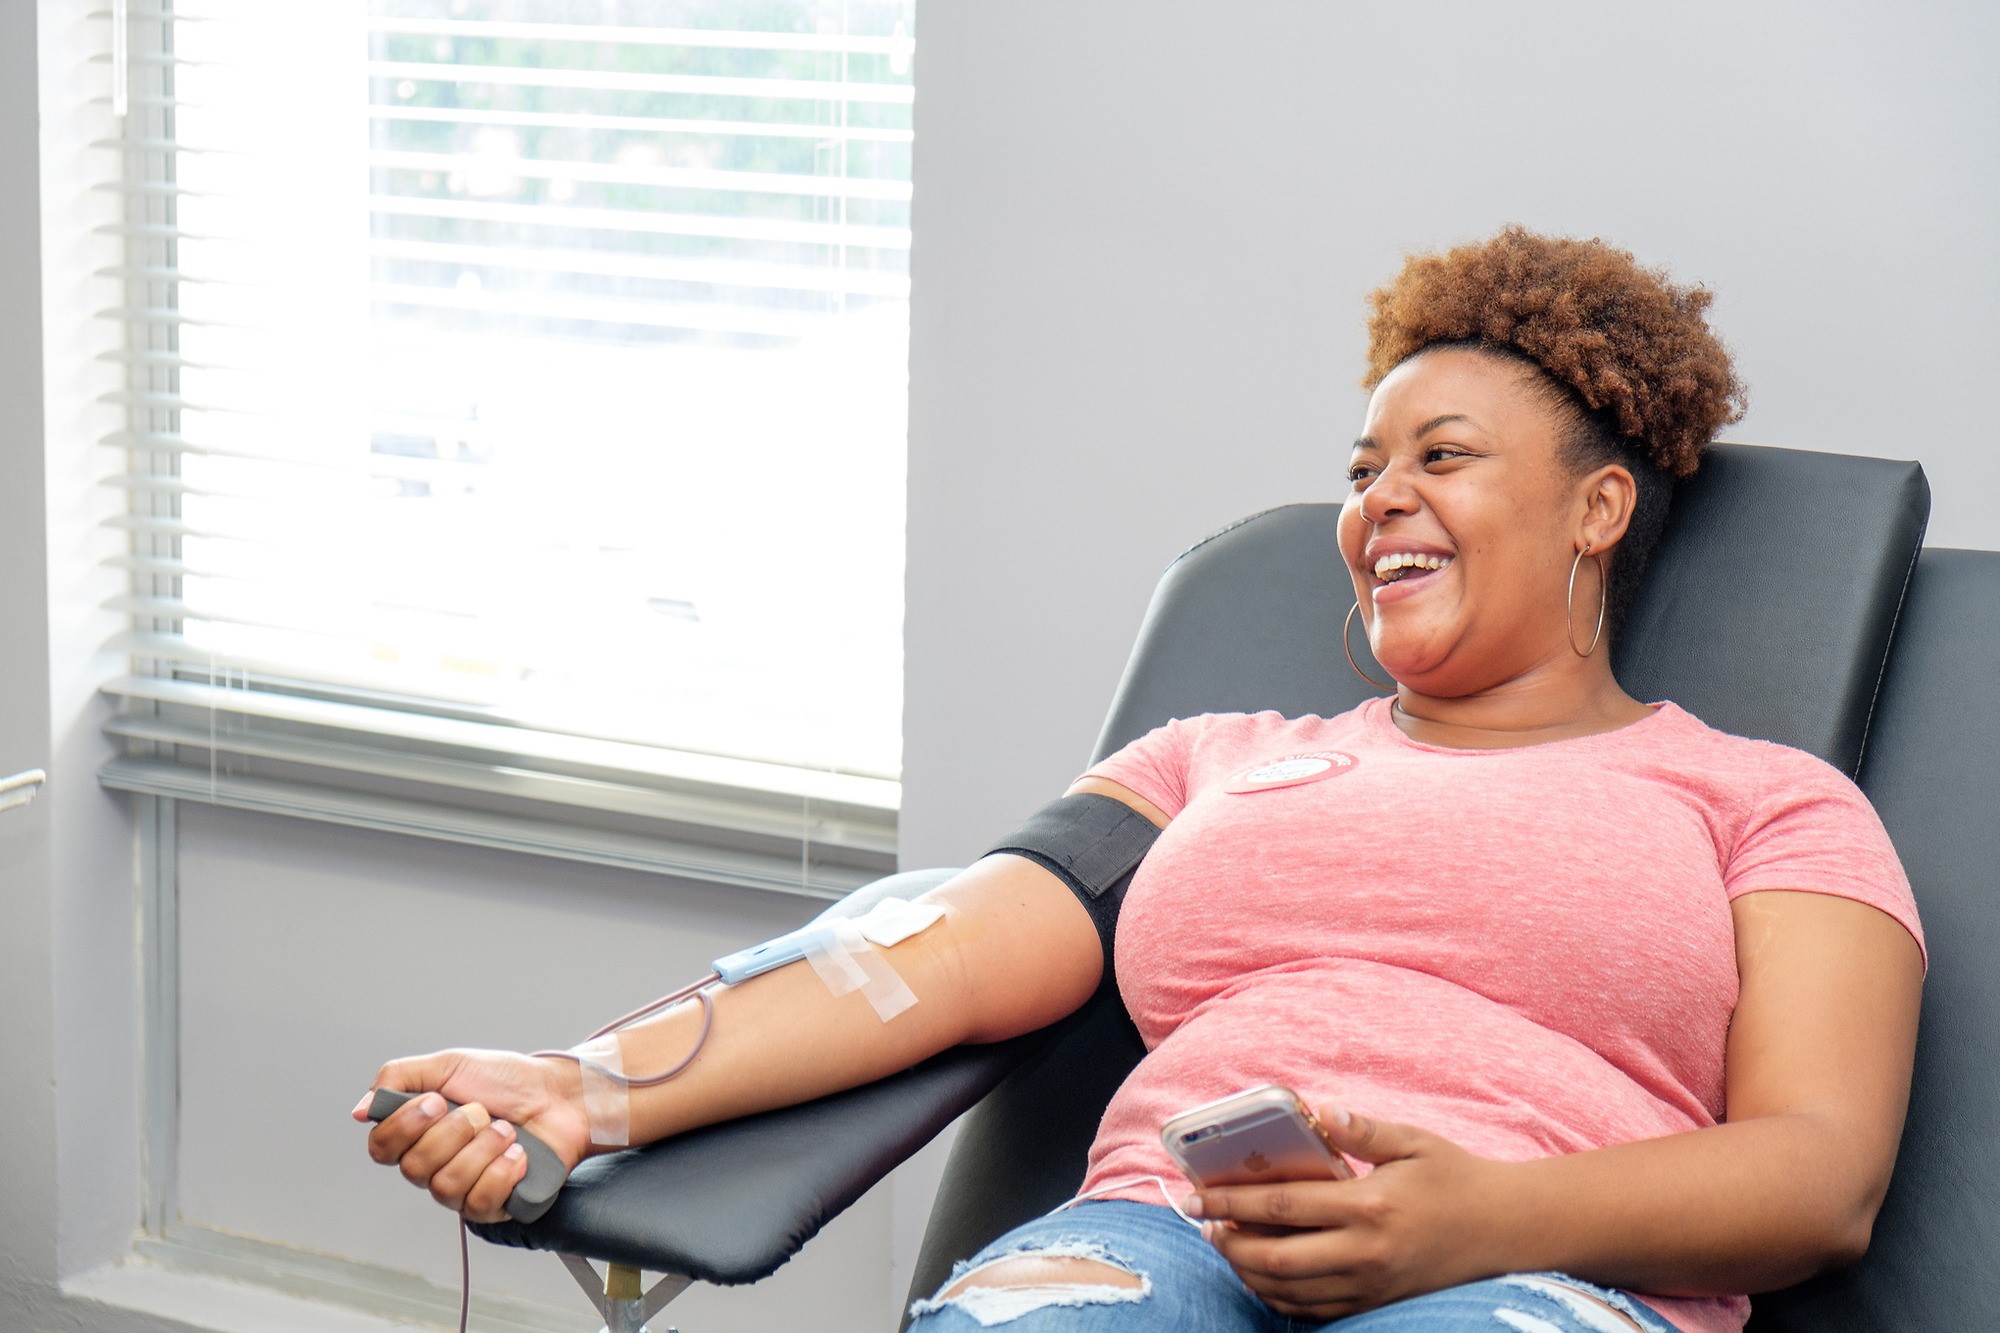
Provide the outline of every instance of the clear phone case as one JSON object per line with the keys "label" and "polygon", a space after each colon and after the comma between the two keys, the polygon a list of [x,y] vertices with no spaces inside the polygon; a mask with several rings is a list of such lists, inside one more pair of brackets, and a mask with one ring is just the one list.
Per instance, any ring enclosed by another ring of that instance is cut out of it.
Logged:
{"label": "clear phone case", "polygon": [[1354,1175],[1343,1158],[1327,1144],[1316,1118],[1293,1091],[1279,1085],[1263,1085],[1190,1110],[1170,1120],[1162,1129],[1163,1145],[1192,1182],[1201,1187],[1296,1180],[1349,1179]]}

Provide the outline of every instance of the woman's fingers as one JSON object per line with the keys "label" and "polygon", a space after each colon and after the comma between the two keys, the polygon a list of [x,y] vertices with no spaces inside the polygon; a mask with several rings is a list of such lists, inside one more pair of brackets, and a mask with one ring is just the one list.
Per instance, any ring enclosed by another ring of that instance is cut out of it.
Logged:
{"label": "woman's fingers", "polygon": [[466,1195],[459,1211],[469,1220],[477,1222],[496,1222],[505,1219],[504,1205],[528,1170],[525,1152],[517,1142],[509,1144],[493,1162],[489,1164]]}
{"label": "woman's fingers", "polygon": [[1260,1297],[1274,1312],[1296,1319],[1317,1321],[1331,1321],[1377,1307],[1366,1303],[1345,1300],[1308,1303],[1303,1304],[1286,1300]]}
{"label": "woman's fingers", "polygon": [[1310,1306],[1316,1310],[1337,1304],[1355,1304],[1360,1298],[1355,1280],[1341,1275],[1301,1279],[1277,1279],[1258,1274],[1238,1274],[1247,1288],[1274,1307],[1280,1303]]}
{"label": "woman's fingers", "polygon": [[483,1107],[472,1103],[437,1117],[418,1139],[403,1154],[397,1165],[405,1179],[418,1186],[427,1187],[433,1176],[490,1124],[491,1119]]}
{"label": "woman's fingers", "polygon": [[1353,1239],[1339,1230],[1312,1231],[1290,1236],[1256,1235],[1217,1223],[1207,1223],[1203,1231],[1212,1244],[1246,1281],[1254,1275],[1278,1279],[1299,1279],[1346,1273],[1355,1266]]}
{"label": "woman's fingers", "polygon": [[462,1211],[471,1190],[482,1178],[485,1172],[516,1141],[514,1128],[505,1121],[493,1121],[480,1130],[432,1174],[428,1182],[429,1192],[438,1203],[455,1211]]}
{"label": "woman's fingers", "polygon": [[1200,1206],[1195,1215],[1207,1219],[1260,1225],[1317,1229],[1351,1224],[1364,1206],[1363,1199],[1374,1192],[1359,1181],[1300,1180],[1262,1185],[1223,1186],[1202,1190],[1195,1197]]}
{"label": "woman's fingers", "polygon": [[374,1162],[394,1166],[446,1111],[446,1099],[440,1094],[432,1093],[409,1101],[371,1129],[367,1140],[369,1153]]}
{"label": "woman's fingers", "polygon": [[1364,1115],[1345,1113],[1337,1105],[1328,1104],[1320,1108],[1320,1122],[1331,1146],[1357,1160],[1377,1164],[1417,1156],[1450,1145],[1438,1136],[1416,1126],[1374,1119]]}
{"label": "woman's fingers", "polygon": [[[1216,1220],[1204,1223],[1204,1235],[1225,1258],[1245,1286],[1277,1312],[1291,1316],[1327,1320],[1371,1307],[1370,1283],[1363,1280],[1369,1267],[1363,1250],[1367,1240],[1348,1228],[1321,1229],[1277,1236],[1254,1234]],[[1260,1210],[1239,1200],[1239,1212],[1255,1212]]]}
{"label": "woman's fingers", "polygon": [[1281,1277],[1258,1271],[1238,1269],[1237,1275],[1247,1288],[1273,1309],[1283,1314],[1327,1320],[1369,1308],[1374,1304],[1363,1290],[1364,1284],[1355,1275],[1345,1272],[1330,1272],[1298,1277]]}

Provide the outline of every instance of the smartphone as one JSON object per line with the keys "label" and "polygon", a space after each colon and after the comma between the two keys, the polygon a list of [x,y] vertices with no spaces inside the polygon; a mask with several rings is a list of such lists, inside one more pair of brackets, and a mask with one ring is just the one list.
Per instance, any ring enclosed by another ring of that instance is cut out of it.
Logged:
{"label": "smartphone", "polygon": [[1315,1116],[1292,1090],[1276,1084],[1252,1088],[1183,1113],[1168,1121],[1161,1130],[1164,1148],[1198,1187],[1300,1180],[1352,1180],[1353,1173],[1342,1156],[1328,1144]]}

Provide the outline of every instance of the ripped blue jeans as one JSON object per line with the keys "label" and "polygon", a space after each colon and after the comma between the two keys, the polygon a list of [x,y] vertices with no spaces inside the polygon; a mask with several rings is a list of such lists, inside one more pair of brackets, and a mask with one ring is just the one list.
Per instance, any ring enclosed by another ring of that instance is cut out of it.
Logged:
{"label": "ripped blue jeans", "polygon": [[[1165,1206],[1125,1201],[1089,1201],[1019,1226],[958,1266],[937,1296],[913,1304],[909,1333],[959,1333],[1006,1324],[1009,1333],[1149,1333],[1153,1330],[1200,1330],[1204,1333],[1427,1333],[1635,1333],[1676,1333],[1664,1317],[1626,1294],[1553,1273],[1507,1275],[1433,1292],[1329,1323],[1278,1315],[1249,1291],[1200,1233]],[[1139,1279],[1116,1284],[1056,1283],[1031,1287],[970,1287],[948,1298],[944,1294],[962,1277],[1000,1261],[1021,1256],[1096,1259]]]}

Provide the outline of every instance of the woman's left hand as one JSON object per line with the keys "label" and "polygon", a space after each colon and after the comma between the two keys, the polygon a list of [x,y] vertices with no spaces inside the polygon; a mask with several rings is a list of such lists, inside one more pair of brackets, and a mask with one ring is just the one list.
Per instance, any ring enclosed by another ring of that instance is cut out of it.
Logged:
{"label": "woman's left hand", "polygon": [[[1344,1125],[1333,1107],[1320,1113],[1330,1143],[1351,1158],[1376,1164],[1368,1176],[1346,1181],[1303,1181],[1210,1188],[1191,1197],[1189,1210],[1204,1219],[1203,1232],[1253,1292],[1280,1314],[1325,1321],[1505,1270],[1490,1255],[1501,1224],[1504,1163],[1480,1158],[1429,1131],[1354,1115]],[[1232,1224],[1304,1228],[1292,1234],[1255,1234]]]}

